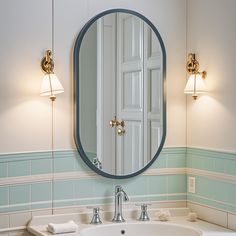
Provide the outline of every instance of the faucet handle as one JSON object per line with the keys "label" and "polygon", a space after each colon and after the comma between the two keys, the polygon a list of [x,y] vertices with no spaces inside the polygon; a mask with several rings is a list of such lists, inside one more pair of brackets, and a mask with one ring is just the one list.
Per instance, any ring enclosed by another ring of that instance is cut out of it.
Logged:
{"label": "faucet handle", "polygon": [[93,216],[91,221],[90,224],[101,224],[102,222],[100,218],[99,211],[102,210],[98,207],[94,207],[93,210]]}
{"label": "faucet handle", "polygon": [[152,205],[148,203],[142,203],[140,204],[134,204],[137,206],[141,206],[141,212],[140,216],[138,220],[141,221],[149,221],[150,219],[148,215],[147,210],[148,205]]}

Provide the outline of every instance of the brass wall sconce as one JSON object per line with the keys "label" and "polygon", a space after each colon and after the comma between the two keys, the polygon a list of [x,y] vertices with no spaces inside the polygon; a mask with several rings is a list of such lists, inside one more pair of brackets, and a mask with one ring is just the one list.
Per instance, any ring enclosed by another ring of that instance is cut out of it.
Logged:
{"label": "brass wall sconce", "polygon": [[42,70],[46,73],[43,79],[41,86],[40,95],[43,96],[49,96],[52,101],[55,101],[56,97],[55,94],[63,93],[64,91],[64,89],[56,75],[53,70],[54,68],[54,63],[51,50],[47,50],[45,56],[42,60],[41,62],[41,66]]}
{"label": "brass wall sconce", "polygon": [[199,69],[199,63],[196,59],[195,54],[191,53],[189,54],[188,55],[188,60],[186,66],[187,71],[190,76],[185,87],[184,92],[184,93],[188,94],[192,94],[192,97],[196,100],[199,94],[206,93],[207,91],[204,80],[206,78],[207,74],[207,72],[205,71],[200,72]]}

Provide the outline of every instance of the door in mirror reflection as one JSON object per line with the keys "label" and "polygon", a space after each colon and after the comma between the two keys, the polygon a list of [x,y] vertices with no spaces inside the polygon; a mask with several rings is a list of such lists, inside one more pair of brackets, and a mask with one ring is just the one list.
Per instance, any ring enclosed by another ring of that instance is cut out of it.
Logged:
{"label": "door in mirror reflection", "polygon": [[[98,107],[102,112],[98,115],[97,138],[97,156],[101,162],[104,170],[120,175],[137,171],[145,165],[154,156],[161,139],[160,105],[161,91],[161,73],[162,61],[160,60],[161,52],[157,38],[153,35],[149,26],[144,23],[141,19],[129,14],[119,13],[106,16],[100,19],[97,24],[98,57],[99,65],[97,65],[98,73],[97,81],[100,84],[98,93]],[[154,91],[150,90],[155,87]]]}
{"label": "door in mirror reflection", "polygon": [[106,15],[96,20],[88,29],[85,34],[81,43],[79,54],[79,127],[80,142],[86,155],[90,161],[92,163],[103,172],[116,176],[122,176],[129,175],[138,171],[145,167],[152,159],[156,154],[163,140],[163,124],[164,120],[163,111],[163,98],[164,94],[163,87],[163,53],[162,48],[156,34],[147,23],[135,15],[121,12]]}

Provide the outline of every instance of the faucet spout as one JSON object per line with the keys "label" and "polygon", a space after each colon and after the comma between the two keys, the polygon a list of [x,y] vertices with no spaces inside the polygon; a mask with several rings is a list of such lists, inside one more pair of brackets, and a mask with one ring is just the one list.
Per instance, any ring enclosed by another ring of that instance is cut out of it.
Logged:
{"label": "faucet spout", "polygon": [[117,223],[124,222],[125,222],[125,221],[122,214],[122,198],[124,201],[128,201],[129,200],[128,196],[124,190],[123,190],[121,186],[117,185],[115,188],[115,211],[114,216],[112,221]]}

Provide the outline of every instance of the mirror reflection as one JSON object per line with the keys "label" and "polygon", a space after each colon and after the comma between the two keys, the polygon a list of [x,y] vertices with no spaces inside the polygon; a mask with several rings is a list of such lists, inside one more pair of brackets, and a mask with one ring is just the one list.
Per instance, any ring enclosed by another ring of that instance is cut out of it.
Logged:
{"label": "mirror reflection", "polygon": [[121,12],[117,12],[105,15],[97,20],[89,27],[84,36],[80,45],[78,70],[79,76],[79,96],[78,100],[79,106],[79,136],[82,147],[87,157],[94,166],[104,172],[114,176],[129,175],[140,170],[148,164],[156,154],[163,140],[164,134],[164,128],[163,99],[164,95],[163,86],[163,51],[156,34],[146,22],[135,15]]}

